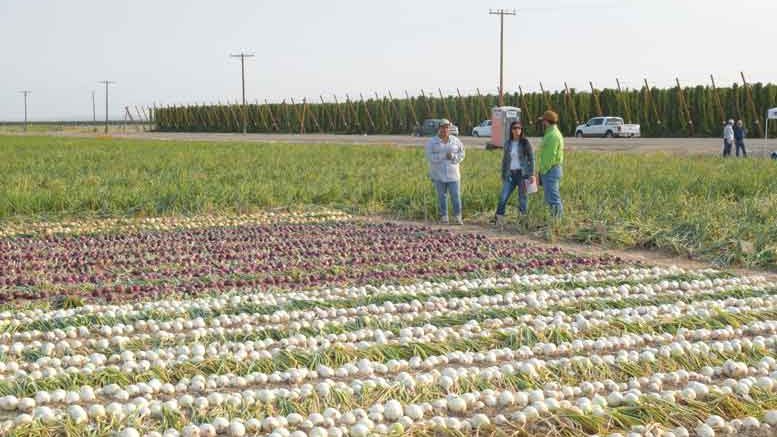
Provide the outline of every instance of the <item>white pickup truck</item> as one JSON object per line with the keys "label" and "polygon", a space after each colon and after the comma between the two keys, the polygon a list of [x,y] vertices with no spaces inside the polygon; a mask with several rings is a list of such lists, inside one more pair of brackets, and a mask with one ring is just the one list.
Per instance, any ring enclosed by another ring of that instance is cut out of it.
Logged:
{"label": "white pickup truck", "polygon": [[472,132],[472,136],[477,137],[490,137],[492,129],[491,128],[492,120],[485,120],[477,126],[473,128]]}
{"label": "white pickup truck", "polygon": [[575,136],[579,138],[586,137],[640,137],[640,124],[625,124],[622,118],[618,117],[603,116],[590,119],[587,123],[577,126],[575,130]]}

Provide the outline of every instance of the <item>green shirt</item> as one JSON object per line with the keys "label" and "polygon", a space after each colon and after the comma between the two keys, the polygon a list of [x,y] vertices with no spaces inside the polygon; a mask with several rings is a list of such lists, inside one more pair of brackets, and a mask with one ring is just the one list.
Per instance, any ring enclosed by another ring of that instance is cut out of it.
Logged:
{"label": "green shirt", "polygon": [[562,135],[557,126],[553,125],[549,125],[546,129],[540,148],[539,159],[539,170],[540,174],[544,174],[554,166],[563,164],[564,156],[564,140]]}

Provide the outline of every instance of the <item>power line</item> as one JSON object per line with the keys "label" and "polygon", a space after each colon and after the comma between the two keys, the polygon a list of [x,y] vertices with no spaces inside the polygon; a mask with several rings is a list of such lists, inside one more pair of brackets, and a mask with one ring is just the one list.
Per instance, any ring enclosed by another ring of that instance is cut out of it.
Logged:
{"label": "power line", "polygon": [[109,85],[117,83],[116,82],[108,80],[98,82],[105,85],[105,124],[104,131],[106,135],[108,133],[109,115],[109,92],[108,94]]}
{"label": "power line", "polygon": [[494,10],[490,9],[489,12],[490,15],[499,15],[500,21],[500,55],[499,78],[499,105],[503,107],[504,103],[503,71],[504,36],[504,16],[509,15],[516,16],[516,10],[514,9],[511,10],[499,9]]}
{"label": "power line", "polygon": [[241,67],[242,89],[242,124],[243,134],[247,134],[247,121],[246,106],[245,83],[245,58],[249,57],[254,57],[254,54],[247,54],[242,52],[239,54],[231,54],[230,57],[237,58],[239,57],[241,60]]}
{"label": "power line", "polygon": [[27,132],[28,118],[28,107],[27,103],[28,95],[32,93],[31,92],[30,90],[23,90],[18,92],[24,95],[24,132]]}

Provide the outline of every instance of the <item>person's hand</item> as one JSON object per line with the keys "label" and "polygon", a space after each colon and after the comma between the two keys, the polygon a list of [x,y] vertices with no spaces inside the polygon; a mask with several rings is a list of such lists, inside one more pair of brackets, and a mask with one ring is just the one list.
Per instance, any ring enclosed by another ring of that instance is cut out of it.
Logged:
{"label": "person's hand", "polygon": [[528,178],[528,184],[531,185],[535,184],[536,183],[536,179],[533,175]]}

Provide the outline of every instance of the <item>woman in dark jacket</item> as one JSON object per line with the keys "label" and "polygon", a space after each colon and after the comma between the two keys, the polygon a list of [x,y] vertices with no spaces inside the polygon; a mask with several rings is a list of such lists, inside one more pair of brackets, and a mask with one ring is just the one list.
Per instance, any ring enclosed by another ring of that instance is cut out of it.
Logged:
{"label": "woman in dark jacket", "polygon": [[524,136],[521,122],[515,121],[510,126],[509,140],[505,142],[501,170],[503,184],[495,217],[494,222],[501,225],[504,221],[505,210],[508,199],[517,187],[519,199],[519,210],[521,215],[525,215],[528,209],[527,184],[535,184],[534,169],[534,152],[530,143]]}

